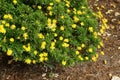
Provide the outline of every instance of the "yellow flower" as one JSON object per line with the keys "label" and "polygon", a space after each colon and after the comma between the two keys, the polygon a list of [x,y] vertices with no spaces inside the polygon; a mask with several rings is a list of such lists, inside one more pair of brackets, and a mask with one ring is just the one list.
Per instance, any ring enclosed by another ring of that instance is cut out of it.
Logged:
{"label": "yellow flower", "polygon": [[43,51],[43,56],[46,57],[48,56],[48,53],[44,52]]}
{"label": "yellow flower", "polygon": [[100,29],[100,33],[103,34],[104,33],[104,29]]}
{"label": "yellow flower", "polygon": [[10,56],[12,55],[12,50],[10,49],[7,50],[7,55]]}
{"label": "yellow flower", "polygon": [[56,2],[61,2],[61,0],[56,0]]}
{"label": "yellow flower", "polygon": [[93,32],[93,27],[89,27],[88,30],[91,32]]}
{"label": "yellow flower", "polygon": [[38,9],[42,9],[42,7],[41,6],[37,6]]}
{"label": "yellow flower", "polygon": [[38,34],[39,38],[44,39],[44,35],[41,33]]}
{"label": "yellow flower", "polygon": [[61,26],[60,29],[61,30],[63,31],[64,30],[64,26]]}
{"label": "yellow flower", "polygon": [[98,58],[99,56],[100,55],[96,53],[95,57]]}
{"label": "yellow flower", "polygon": [[81,47],[77,47],[78,50],[82,50],[82,48]]}
{"label": "yellow flower", "polygon": [[67,13],[70,13],[70,11],[71,10],[67,9]]}
{"label": "yellow flower", "polygon": [[64,42],[69,42],[69,39],[64,39]]}
{"label": "yellow flower", "polygon": [[46,43],[44,40],[41,45],[41,49],[45,49]]}
{"label": "yellow flower", "polygon": [[89,57],[86,56],[85,59],[88,60],[89,60]]}
{"label": "yellow flower", "polygon": [[58,38],[61,40],[63,40],[63,37],[61,36]]}
{"label": "yellow flower", "polygon": [[53,24],[56,24],[57,22],[57,20],[55,19],[53,19]]}
{"label": "yellow flower", "polygon": [[50,50],[51,48],[52,50],[55,49],[55,42],[51,42]]}
{"label": "yellow flower", "polygon": [[6,14],[2,17],[5,19],[9,18],[10,17]]}
{"label": "yellow flower", "polygon": [[102,50],[101,53],[103,56],[105,54]]}
{"label": "yellow flower", "polygon": [[17,27],[14,25],[15,24],[11,25],[11,29],[15,29]]}
{"label": "yellow flower", "polygon": [[102,41],[100,41],[99,45],[100,43],[100,46],[104,47],[104,45]]}
{"label": "yellow flower", "polygon": [[54,6],[53,5],[52,1],[51,3],[49,3],[50,6]]}
{"label": "yellow flower", "polygon": [[95,39],[96,38],[97,38],[98,35],[97,32],[94,32],[93,34]]}
{"label": "yellow flower", "polygon": [[18,36],[17,39],[20,39],[20,36]]}
{"label": "yellow flower", "polygon": [[81,15],[83,13],[79,10],[78,9],[77,14]]}
{"label": "yellow flower", "polygon": [[83,6],[80,8],[84,9],[87,7]]}
{"label": "yellow flower", "polygon": [[10,38],[10,41],[13,42],[14,42],[14,38]]}
{"label": "yellow flower", "polygon": [[105,18],[102,19],[103,23],[107,23],[109,21]]}
{"label": "yellow flower", "polygon": [[25,58],[25,63],[30,64],[31,64],[31,59],[27,58],[26,60]]}
{"label": "yellow flower", "polygon": [[36,64],[36,60],[32,60],[32,63],[35,64]]}
{"label": "yellow flower", "polygon": [[75,23],[77,23],[79,20],[79,18],[75,16],[73,18]]}
{"label": "yellow flower", "polygon": [[99,44],[97,47],[99,50],[101,48]]}
{"label": "yellow flower", "polygon": [[11,14],[8,14],[8,18],[10,19],[14,19],[13,18]]}
{"label": "yellow flower", "polygon": [[94,51],[92,50],[94,49],[90,48],[89,47],[88,52],[92,53]]}
{"label": "yellow flower", "polygon": [[27,53],[28,52],[30,51],[30,47],[29,45],[26,49]]}
{"label": "yellow flower", "polygon": [[105,64],[107,64],[107,60],[105,58],[104,63]]}
{"label": "yellow flower", "polygon": [[23,30],[27,29],[23,26],[21,28],[21,30],[25,31]]}
{"label": "yellow flower", "polygon": [[103,18],[103,16],[101,12],[102,11],[98,11],[97,13],[99,17],[99,18]]}
{"label": "yellow flower", "polygon": [[44,60],[44,57],[40,57],[39,60],[41,62],[45,61]]}
{"label": "yellow flower", "polygon": [[54,39],[54,42],[56,42],[56,39]]}
{"label": "yellow flower", "polygon": [[47,21],[49,23],[51,23],[51,19],[49,17]]}
{"label": "yellow flower", "polygon": [[48,58],[46,57],[43,59],[46,61],[48,61]]}
{"label": "yellow flower", "polygon": [[68,4],[64,4],[68,7],[70,7],[70,5]]}
{"label": "yellow flower", "polygon": [[78,51],[77,51],[75,52],[77,56],[80,52]]}
{"label": "yellow flower", "polygon": [[41,54],[40,52],[39,57],[43,57],[44,56],[42,52]]}
{"label": "yellow flower", "polygon": [[76,28],[76,24],[72,24],[72,28]]}
{"label": "yellow flower", "polygon": [[80,26],[84,26],[84,22],[79,23],[82,25]]}
{"label": "yellow flower", "polygon": [[65,47],[69,47],[69,44],[67,43],[63,43],[62,46]]}
{"label": "yellow flower", "polygon": [[52,11],[49,11],[49,15],[52,16],[53,15]]}
{"label": "yellow flower", "polygon": [[4,20],[2,20],[2,24],[5,24],[7,22]]}
{"label": "yellow flower", "polygon": [[54,36],[57,37],[57,33],[54,33]]}
{"label": "yellow flower", "polygon": [[25,40],[27,39],[28,35],[27,33],[24,33],[23,36]]}
{"label": "yellow flower", "polygon": [[47,10],[51,10],[52,8],[53,7],[49,6],[48,5]]}
{"label": "yellow flower", "polygon": [[55,46],[55,42],[51,42],[51,46]]}
{"label": "yellow flower", "polygon": [[87,16],[87,18],[90,18],[90,16]]}
{"label": "yellow flower", "polygon": [[33,53],[35,54],[33,55],[38,55],[36,54],[38,53],[36,49]]}
{"label": "yellow flower", "polygon": [[54,46],[50,46],[50,50],[51,48],[52,50],[56,48]]}
{"label": "yellow flower", "polygon": [[8,23],[6,23],[5,26],[8,27],[11,25]]}
{"label": "yellow flower", "polygon": [[23,45],[23,47],[25,50],[25,51],[29,52],[31,48],[29,42],[27,46]]}
{"label": "yellow flower", "polygon": [[66,65],[66,61],[64,59],[62,62],[63,67],[64,66]]}
{"label": "yellow flower", "polygon": [[56,29],[57,28],[53,28],[52,31],[55,31]]}
{"label": "yellow flower", "polygon": [[92,57],[92,59],[95,63],[97,60],[97,59],[94,55],[94,57]]}
{"label": "yellow flower", "polygon": [[64,19],[64,16],[61,16],[62,19]]}
{"label": "yellow flower", "polygon": [[82,56],[81,58],[80,54],[78,57],[82,62],[84,60]]}
{"label": "yellow flower", "polygon": [[6,31],[6,29],[2,26],[4,25],[0,25],[0,33],[4,33],[5,35]]}
{"label": "yellow flower", "polygon": [[81,47],[84,48],[85,46],[86,45],[82,43]]}
{"label": "yellow flower", "polygon": [[17,0],[13,0],[13,2],[16,6],[17,3]]}

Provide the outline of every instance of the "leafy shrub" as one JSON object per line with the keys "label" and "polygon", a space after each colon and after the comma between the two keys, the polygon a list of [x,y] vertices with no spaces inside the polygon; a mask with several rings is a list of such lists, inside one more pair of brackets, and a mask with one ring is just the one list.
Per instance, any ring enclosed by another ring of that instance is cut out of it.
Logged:
{"label": "leafy shrub", "polygon": [[72,64],[76,62],[88,61],[92,59],[92,60],[96,60],[97,56],[96,52],[98,45],[99,47],[100,40],[98,36],[97,35],[98,29],[97,31],[98,24],[97,19],[93,12],[88,8],[87,1],[85,0],[0,0],[0,51],[7,54],[8,56],[12,56],[14,60],[21,61],[23,61],[28,64],[34,63],[32,64],[39,63],[46,63],[53,64],[53,62],[61,63],[63,65],[68,65]]}

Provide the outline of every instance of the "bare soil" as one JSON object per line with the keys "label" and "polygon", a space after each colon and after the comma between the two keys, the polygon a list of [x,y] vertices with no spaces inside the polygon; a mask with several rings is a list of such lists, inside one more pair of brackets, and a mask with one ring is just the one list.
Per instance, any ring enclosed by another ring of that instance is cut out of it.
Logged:
{"label": "bare soil", "polygon": [[[111,77],[114,75],[120,77],[120,0],[89,0],[89,2],[90,8],[96,12],[98,11],[98,7],[100,8],[102,13],[104,16],[104,17],[108,19],[108,25],[109,29],[105,31],[107,32],[102,36],[103,42],[104,40],[105,47],[100,50],[104,50],[105,54],[104,56],[100,56],[97,62],[87,62],[77,65],[70,67],[64,68],[56,64],[57,65],[54,65],[58,67],[51,69],[39,64],[32,66],[34,65],[27,65],[23,63],[19,62],[15,63],[16,62],[11,62],[13,63],[9,64],[8,63],[8,58],[4,57],[0,58],[0,80],[111,80]],[[102,8],[103,5],[106,8]],[[10,60],[9,62],[10,63]]]}

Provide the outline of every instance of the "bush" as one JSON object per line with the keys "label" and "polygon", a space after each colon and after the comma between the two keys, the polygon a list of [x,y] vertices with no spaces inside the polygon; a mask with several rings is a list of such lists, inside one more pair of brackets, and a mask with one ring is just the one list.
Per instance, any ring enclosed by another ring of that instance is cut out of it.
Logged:
{"label": "bush", "polygon": [[59,63],[63,65],[70,65],[77,62],[87,61],[91,60],[91,59],[95,61],[97,57],[96,51],[100,41],[99,37],[97,36],[98,30],[97,31],[98,23],[97,19],[94,13],[88,8],[87,1],[85,0],[0,0],[0,51],[4,53],[9,56],[12,56],[14,60],[21,61],[23,61],[28,64],[43,63],[52,64],[55,62]]}

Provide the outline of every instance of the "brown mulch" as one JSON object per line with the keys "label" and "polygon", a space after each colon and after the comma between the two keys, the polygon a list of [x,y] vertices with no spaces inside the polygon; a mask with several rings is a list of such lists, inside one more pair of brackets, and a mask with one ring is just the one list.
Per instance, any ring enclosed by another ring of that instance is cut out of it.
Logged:
{"label": "brown mulch", "polygon": [[[45,66],[41,65],[27,65],[19,62],[17,63],[7,64],[6,58],[4,56],[1,60],[0,58],[0,80],[111,80],[111,76],[115,75],[120,77],[120,40],[120,0],[89,0],[90,8],[94,10],[96,12],[98,11],[97,7],[101,8],[102,6],[102,5],[106,7],[104,8],[102,8],[101,11],[104,16],[104,17],[108,19],[108,25],[109,29],[108,29],[103,37],[102,36],[105,46],[102,50],[104,50],[105,54],[104,56],[100,56],[97,62],[86,62],[79,65],[76,65],[72,67],[64,68],[59,67],[61,66],[52,69],[50,68],[46,68]],[[105,61],[107,62],[105,65]]]}

